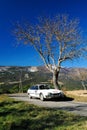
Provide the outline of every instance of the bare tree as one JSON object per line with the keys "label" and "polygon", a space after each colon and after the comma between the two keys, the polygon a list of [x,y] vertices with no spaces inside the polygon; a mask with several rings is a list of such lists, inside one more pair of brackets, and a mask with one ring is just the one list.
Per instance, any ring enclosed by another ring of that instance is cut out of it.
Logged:
{"label": "bare tree", "polygon": [[55,88],[58,89],[59,89],[59,87],[58,80],[61,67],[63,62],[67,61],[68,60],[72,60],[78,58],[82,55],[83,51],[82,38],[81,32],[79,28],[79,21],[76,19],[69,19],[68,15],[58,15],[54,17],[39,17],[38,21],[35,23],[28,23],[26,22],[22,24],[17,23],[15,28],[14,30],[14,34],[15,34],[17,39],[26,45],[27,44],[29,44],[33,46],[38,53],[42,59],[46,67],[49,71],[53,73],[53,83]]}
{"label": "bare tree", "polygon": [[86,79],[87,81],[87,71],[84,69],[81,70],[79,67],[78,72],[79,76],[83,89],[86,90],[87,84]]}

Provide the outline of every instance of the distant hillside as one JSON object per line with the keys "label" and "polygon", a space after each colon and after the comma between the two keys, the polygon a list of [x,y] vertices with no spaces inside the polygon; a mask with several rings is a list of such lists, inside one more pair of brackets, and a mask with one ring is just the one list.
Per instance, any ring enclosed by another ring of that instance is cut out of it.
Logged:
{"label": "distant hillside", "polygon": [[[6,87],[16,86],[20,84],[21,81],[23,86],[28,85],[39,83],[45,83],[49,82],[48,83],[52,82],[52,74],[43,66],[36,67],[30,66],[23,67],[19,66],[21,67],[15,66],[0,66],[0,86],[2,89],[2,85],[4,87],[8,86]],[[65,89],[71,90],[74,89],[83,89],[82,82],[83,81],[86,85],[87,77],[87,69],[85,68],[65,68],[61,69],[61,70],[59,78],[60,84],[64,90]]]}
{"label": "distant hillside", "polygon": [[21,77],[22,81],[32,79],[32,80],[36,78],[37,81],[37,78],[42,78],[43,76],[43,78],[47,77],[47,79],[44,80],[48,80],[48,79],[47,75],[51,76],[50,75],[50,74],[48,70],[44,67],[29,67],[31,66],[23,67],[17,67],[19,66],[10,67],[0,66],[0,83],[8,82],[9,83],[10,82],[19,81]]}

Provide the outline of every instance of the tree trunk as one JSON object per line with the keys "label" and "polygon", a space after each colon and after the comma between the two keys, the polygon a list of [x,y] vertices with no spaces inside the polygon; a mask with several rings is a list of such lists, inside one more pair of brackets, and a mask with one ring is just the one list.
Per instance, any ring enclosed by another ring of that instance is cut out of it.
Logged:
{"label": "tree trunk", "polygon": [[84,81],[81,80],[82,88],[83,86],[84,90],[86,90],[86,86],[84,82]]}
{"label": "tree trunk", "polygon": [[59,89],[58,79],[59,75],[59,71],[55,70],[53,72],[53,84],[55,89]]}

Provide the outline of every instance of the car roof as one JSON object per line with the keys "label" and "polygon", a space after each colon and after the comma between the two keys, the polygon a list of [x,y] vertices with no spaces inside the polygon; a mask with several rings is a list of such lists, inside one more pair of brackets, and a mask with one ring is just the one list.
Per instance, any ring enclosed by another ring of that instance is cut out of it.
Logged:
{"label": "car roof", "polygon": [[48,84],[37,84],[34,86],[39,86],[43,85],[46,86]]}

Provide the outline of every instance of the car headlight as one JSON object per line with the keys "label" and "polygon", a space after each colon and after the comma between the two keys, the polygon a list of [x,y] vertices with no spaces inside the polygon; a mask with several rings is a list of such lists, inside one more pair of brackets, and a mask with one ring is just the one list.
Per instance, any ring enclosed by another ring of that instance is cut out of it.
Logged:
{"label": "car headlight", "polygon": [[48,93],[48,96],[52,96],[52,93]]}

